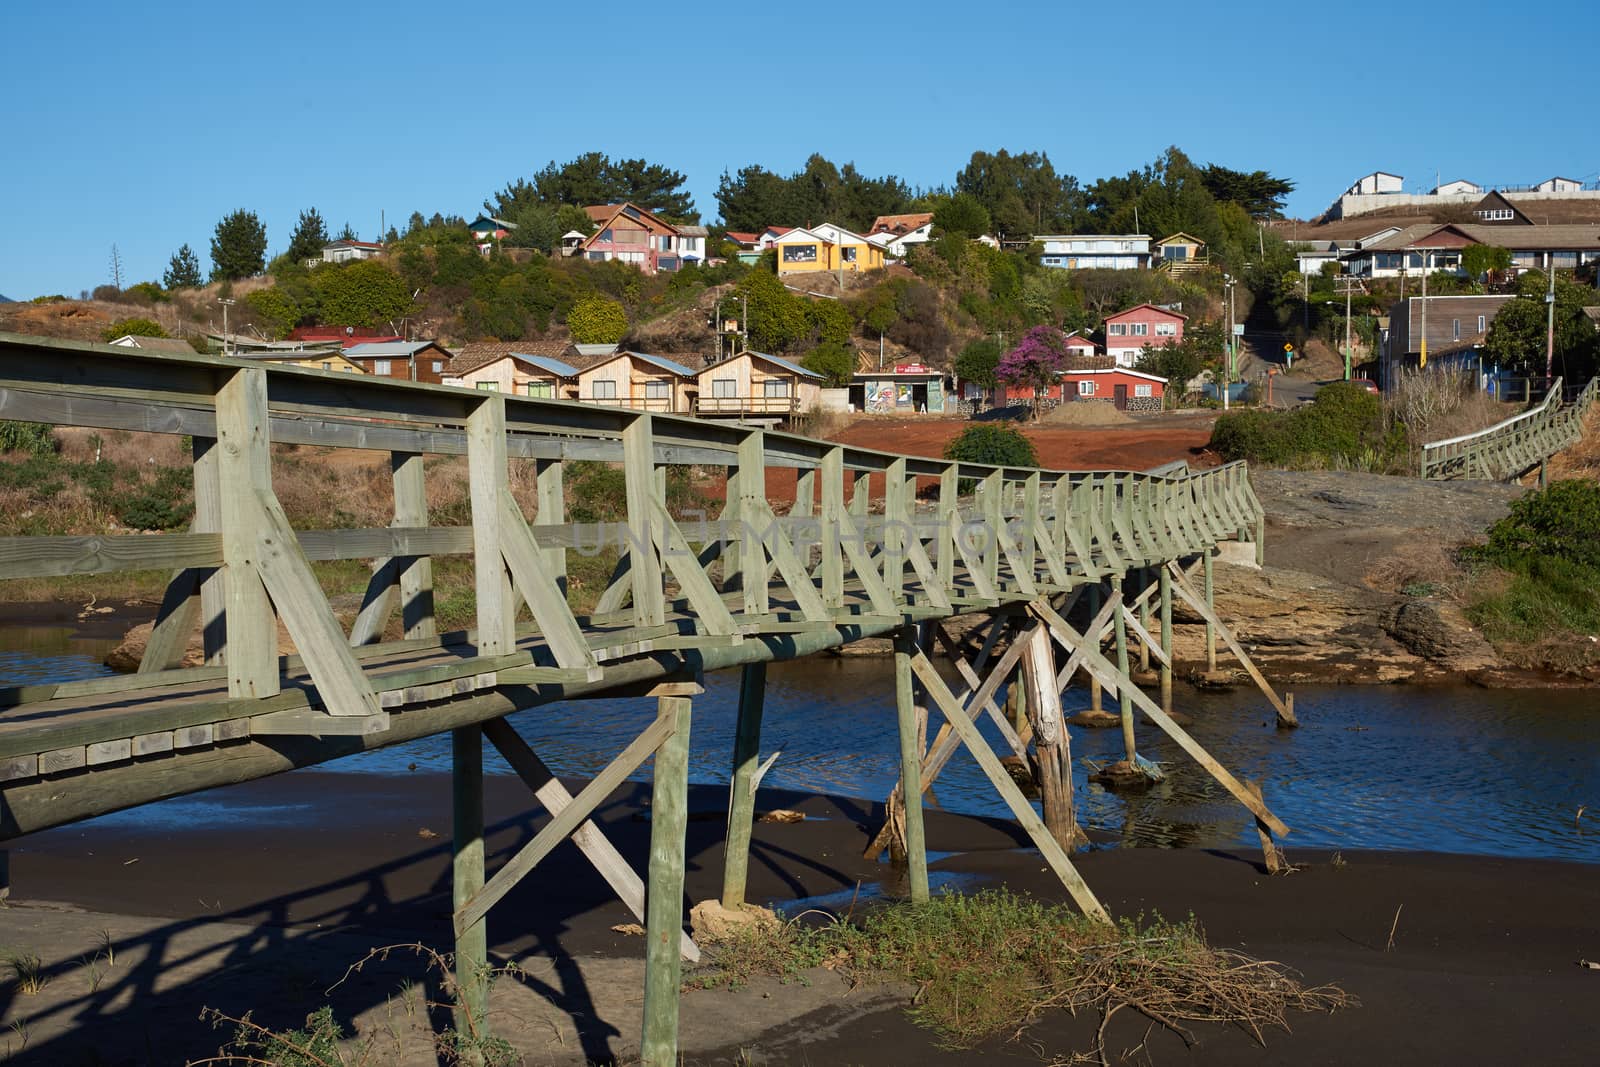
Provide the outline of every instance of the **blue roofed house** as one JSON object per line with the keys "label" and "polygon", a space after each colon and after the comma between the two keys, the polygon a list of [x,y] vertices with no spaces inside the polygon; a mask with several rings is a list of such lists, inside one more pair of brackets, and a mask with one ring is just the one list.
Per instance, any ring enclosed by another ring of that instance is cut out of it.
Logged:
{"label": "blue roofed house", "polygon": [[698,374],[686,366],[664,357],[623,350],[580,370],[578,374],[578,399],[584,402],[669,413],[693,413],[698,392]]}
{"label": "blue roofed house", "polygon": [[708,367],[698,373],[698,398],[695,410],[698,415],[716,417],[774,416],[785,417],[818,408],[823,377],[791,361],[763,353],[747,350]]}
{"label": "blue roofed house", "polygon": [[563,342],[522,341],[481,343],[466,346],[451,364],[442,384],[547,399],[577,399],[579,368],[574,365],[573,346]]}

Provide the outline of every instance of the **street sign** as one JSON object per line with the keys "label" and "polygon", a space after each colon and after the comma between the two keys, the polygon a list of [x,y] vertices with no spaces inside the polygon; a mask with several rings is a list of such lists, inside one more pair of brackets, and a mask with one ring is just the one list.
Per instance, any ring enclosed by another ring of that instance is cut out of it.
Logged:
{"label": "street sign", "polygon": [[1233,332],[1235,336],[1242,336],[1245,332],[1245,327],[1243,323],[1236,323],[1233,327]]}
{"label": "street sign", "polygon": [[1293,345],[1290,343],[1285,343],[1283,347],[1285,352],[1293,352]]}

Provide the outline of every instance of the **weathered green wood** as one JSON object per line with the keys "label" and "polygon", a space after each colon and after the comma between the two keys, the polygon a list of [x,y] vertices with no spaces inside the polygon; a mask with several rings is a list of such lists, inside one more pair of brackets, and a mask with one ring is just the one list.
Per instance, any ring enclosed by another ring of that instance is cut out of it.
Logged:
{"label": "weathered green wood", "polygon": [[653,772],[646,955],[641,1053],[643,1067],[675,1067],[677,1059],[683,901],[687,818],[688,757],[692,704],[690,697],[660,697],[658,717],[672,728],[656,752]]}
{"label": "weathered green wood", "polygon": [[[484,809],[481,726],[473,725],[452,730],[452,900],[457,912],[482,892],[485,872]],[[456,927],[454,962],[457,993],[454,1012],[457,1034],[487,1036],[487,1000],[489,983],[486,920],[480,915],[473,921]]]}
{"label": "weathered green wood", "polygon": [[[920,743],[913,685],[912,658],[922,654],[917,645],[915,627],[905,627],[896,632],[894,669],[901,776],[901,798],[904,809],[905,834],[911,898],[913,902],[926,902],[929,898],[929,888],[920,771],[923,754]],[[963,719],[966,713],[959,709],[955,715]]]}
{"label": "weathered green wood", "polygon": [[[205,437],[194,437],[191,441],[195,510],[191,525],[193,532],[220,533],[223,528],[221,469],[221,450],[217,439]],[[204,662],[208,667],[222,665],[226,638],[225,614],[228,594],[223,568],[217,565],[200,575],[201,581],[198,622]]]}
{"label": "weathered green wood", "polygon": [[1123,699],[1129,699],[1218,781],[1236,799],[1280,836],[1285,836],[1291,831],[1256,797],[1127,677],[1119,675],[1111,664],[1046,603],[1036,600],[1027,608],[1045,623],[1062,646],[1073,650],[1072,658],[1081,662],[1083,667],[1106,684],[1119,688]]}
{"label": "weathered green wood", "polygon": [[1080,909],[1086,916],[1109,924],[1111,919],[1092,891],[1073,866],[1065,851],[1050,833],[962,708],[929,661],[919,653],[912,658],[911,667],[960,740],[969,750]]}
{"label": "weathered green wood", "polygon": [[664,592],[661,563],[655,547],[661,542],[656,529],[657,517],[656,505],[665,503],[658,499],[653,456],[652,415],[643,414],[636,416],[623,432],[628,538],[629,579],[635,624],[641,626],[659,625],[665,618]]}
{"label": "weathered green wood", "polygon": [[1160,672],[1160,693],[1162,710],[1170,715],[1173,705],[1173,671],[1171,663],[1173,634],[1172,629],[1172,597],[1170,572],[1164,567],[1159,570],[1159,607],[1160,641],[1163,657]]}
{"label": "weathered green wood", "polygon": [[455,930],[459,933],[478,921],[560,842],[570,836],[606,797],[649,757],[677,727],[674,717],[658,717],[576,796],[570,806],[555,816],[467,901],[457,906],[454,919]]}
{"label": "weathered green wood", "polygon": [[259,568],[260,543],[256,526],[261,514],[259,492],[271,493],[270,446],[268,436],[266,371],[259,368],[244,368],[231,373],[216,392],[216,403],[226,599],[225,612],[225,654],[230,696],[238,699],[276,695],[279,688],[277,657],[277,626]]}
{"label": "weathered green wood", "polygon": [[[1212,551],[1209,547],[1202,553],[1204,598],[1207,606],[1214,612],[1214,583]],[[1205,624],[1205,643],[1207,667],[1207,672],[1215,672],[1217,668],[1216,647],[1216,630],[1211,618],[1207,616]]]}
{"label": "weathered green wood", "polygon": [[222,561],[222,537],[214,533],[164,533],[158,534],[16,537],[0,537],[0,580],[20,578],[215,566]]}
{"label": "weathered green wood", "polygon": [[[483,733],[552,816],[563,811],[573,802],[573,796],[527,743],[505,719],[494,719],[483,723]],[[581,823],[570,838],[612,888],[637,919],[644,921],[646,897],[643,880],[592,820]],[[686,934],[683,938],[683,957],[695,963],[700,959],[699,949]]]}
{"label": "weathered green wood", "polygon": [[362,646],[381,640],[389,617],[399,600],[398,582],[400,566],[393,557],[378,561],[363,597],[363,604],[351,629],[349,643],[354,646]]}
{"label": "weathered green wood", "polygon": [[1178,595],[1213,626],[1258,687],[1275,709],[1281,722],[1287,725],[1298,725],[1286,703],[1281,699],[1237,641],[1231,631],[1215,613],[1213,608],[1191,590],[1181,570],[1171,565],[1162,569],[1162,577],[1169,582],[1167,589],[1171,589],[1171,580],[1175,576]]}
{"label": "weathered green wood", "polygon": [[[438,632],[434,609],[432,559],[425,555],[397,555],[402,622],[405,638],[415,640],[429,639]],[[394,498],[394,526],[398,528],[415,528],[428,526],[424,456],[420,453],[391,453],[391,476]],[[558,573],[564,574],[564,552],[563,561]]]}
{"label": "weathered green wood", "polygon": [[[560,459],[539,459],[535,461],[537,522],[541,526],[563,526],[566,522],[564,487],[564,465]],[[558,584],[564,596],[567,592],[567,559],[565,547],[552,546],[544,549],[547,570],[558,577]]]}
{"label": "weathered green wood", "polygon": [[766,683],[766,663],[760,662],[746,665],[742,670],[733,755],[721,901],[725,908],[737,908],[745,902],[749,855],[755,805],[755,794]]}
{"label": "weathered green wood", "polygon": [[661,500],[652,498],[649,504],[655,518],[652,527],[661,559],[685,595],[709,634],[737,637],[737,628],[727,607],[709,577],[700,566],[677,525]]}
{"label": "weathered green wood", "polygon": [[181,665],[200,613],[200,592],[203,571],[197,568],[188,568],[176,572],[169,581],[137,672],[146,675],[171,670]]}
{"label": "weathered green wood", "polygon": [[[1117,670],[1123,677],[1130,675],[1130,664],[1127,633],[1127,618],[1129,614],[1123,602],[1123,592],[1124,576],[1118,575],[1113,578],[1111,586],[1111,596],[1115,622],[1115,644]],[[1136,747],[1133,708],[1118,694],[1120,726],[1124,744],[1125,758],[1131,766],[1135,765]]]}
{"label": "weathered green wood", "polygon": [[517,504],[508,487],[503,487],[500,494],[499,541],[505,564],[513,576],[515,589],[525,600],[557,664],[562,668],[592,670],[596,681],[600,676],[598,665],[554,575],[548,571],[545,557],[535,544]]}
{"label": "weathered green wood", "polygon": [[762,544],[762,533],[773,525],[766,501],[765,469],[763,459],[765,438],[761,429],[747,432],[739,446],[737,466],[730,471],[730,482],[727,488],[728,503],[739,526],[740,544],[738,553],[729,557],[725,566],[725,575],[738,576],[743,596],[743,612],[748,615],[767,614],[769,582],[766,553]]}
{"label": "weathered green wood", "polygon": [[497,393],[484,394],[467,419],[468,460],[474,553],[474,585],[476,597],[477,638],[480,654],[497,655],[510,652],[515,646],[515,606],[510,575],[505,564],[502,542],[501,493],[508,488],[508,460],[506,448],[506,409],[504,397]]}
{"label": "weathered green wood", "polygon": [[820,470],[821,484],[821,516],[823,531],[820,562],[823,600],[826,606],[833,608],[843,604],[844,570],[843,540],[846,513],[843,498],[843,449],[831,448],[824,456]]}
{"label": "weathered green wood", "polygon": [[[364,677],[361,666],[350,651],[347,639],[298,545],[285,513],[269,491],[258,491],[255,521],[259,572],[317,688],[319,699],[331,715],[375,715],[381,711],[371,687]],[[271,667],[276,676],[276,656]]]}

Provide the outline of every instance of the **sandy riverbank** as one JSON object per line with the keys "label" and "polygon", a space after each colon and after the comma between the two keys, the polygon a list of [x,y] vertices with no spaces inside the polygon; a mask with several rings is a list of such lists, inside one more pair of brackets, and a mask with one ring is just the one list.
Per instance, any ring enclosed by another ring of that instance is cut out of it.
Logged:
{"label": "sandy riverbank", "polygon": [[[390,957],[325,993],[369,948],[402,942],[449,947],[448,779],[429,773],[396,778],[309,771],[234,787],[168,807],[165,816],[124,817],[39,834],[12,847],[13,904],[0,911],[0,946],[41,956],[48,985],[31,996],[8,984],[0,998],[14,1063],[172,1064],[213,1053],[223,1038],[198,1018],[204,1006],[286,1027],[325,1002],[373,1043],[374,1063],[433,1065],[427,1027],[447,1024],[426,1009],[426,968],[410,957]],[[1080,856],[1080,870],[1111,911],[1197,915],[1213,941],[1294,966],[1312,982],[1338,982],[1364,1002],[1351,1013],[1293,1018],[1294,1034],[1271,1034],[1264,1050],[1238,1032],[1203,1028],[1195,1050],[1169,1036],[1151,1035],[1154,1063],[1590,1063],[1600,1042],[1600,973],[1578,968],[1579,957],[1600,957],[1594,919],[1596,866],[1417,854],[1302,854],[1286,844],[1300,873],[1268,879],[1249,853],[1110,848]],[[610,929],[632,919],[569,845],[493,911],[488,929],[494,958],[526,967],[526,983],[501,980],[494,993],[494,1024],[532,1065],[627,1061],[637,1045],[643,940]],[[759,983],[739,992],[693,992],[682,1002],[685,1063],[973,1063],[976,1054],[944,1052],[903,1017],[903,990],[851,989],[824,971],[807,987]],[[750,896],[761,901],[809,897],[839,911],[879,890],[890,870],[858,857],[876,804],[763,792],[763,806],[797,807],[813,817],[799,824],[758,824]],[[929,822],[935,882],[966,889],[999,884],[1059,900],[1063,895],[1012,825],[933,812]],[[690,822],[688,897],[704,900],[720,886],[723,789],[696,788],[691,804],[710,817]],[[514,780],[489,780],[490,870],[539,827]],[[1045,1019],[1020,1042],[985,1047],[984,1057],[1033,1063],[1086,1046],[1091,1020]],[[647,786],[626,785],[602,808],[601,825],[635,865],[648,851]],[[1114,1049],[1138,1044],[1148,1024],[1120,1016],[1110,1029]],[[115,964],[92,962],[104,930],[116,948]]]}

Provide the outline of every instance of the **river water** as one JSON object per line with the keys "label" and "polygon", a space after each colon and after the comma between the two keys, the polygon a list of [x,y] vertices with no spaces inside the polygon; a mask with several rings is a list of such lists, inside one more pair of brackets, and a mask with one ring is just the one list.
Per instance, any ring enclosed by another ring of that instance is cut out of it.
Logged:
{"label": "river water", "polygon": [[[1253,689],[1213,692],[1178,687],[1176,705],[1196,720],[1189,730],[1206,749],[1237,775],[1261,781],[1269,805],[1294,830],[1289,847],[1415,850],[1560,859],[1600,864],[1600,693],[1580,690],[1487,690],[1474,687],[1320,687],[1295,690],[1300,730],[1278,731],[1266,701]],[[782,751],[763,786],[882,800],[896,779],[897,753],[891,663],[887,658],[820,656],[770,667],[761,754]],[[1107,763],[1122,755],[1118,730],[1072,730],[1081,821],[1127,845],[1203,847],[1254,845],[1254,828],[1239,805],[1155,727],[1139,723],[1140,754],[1163,764],[1168,778],[1142,794],[1113,794],[1087,782],[1084,759]],[[556,773],[583,778],[599,770],[654,717],[653,700],[599,699],[542,707],[512,716],[516,727]],[[0,636],[0,685],[107,674],[99,661],[112,642],[80,640],[64,627],[5,627]],[[738,671],[707,675],[705,694],[695,700],[689,773],[696,783],[726,783],[735,723]],[[200,820],[271,821],[285,814],[263,807],[236,808],[220,792],[153,805],[104,819],[178,826]],[[447,734],[335,761],[330,769],[393,776],[450,769]],[[1005,816],[1008,810],[969,756],[959,752],[934,785],[929,806],[965,813]],[[1063,699],[1069,714],[1087,705],[1087,692],[1074,689]],[[490,749],[485,759],[488,773],[511,774]],[[991,745],[1002,751],[1000,739],[986,726]]]}

